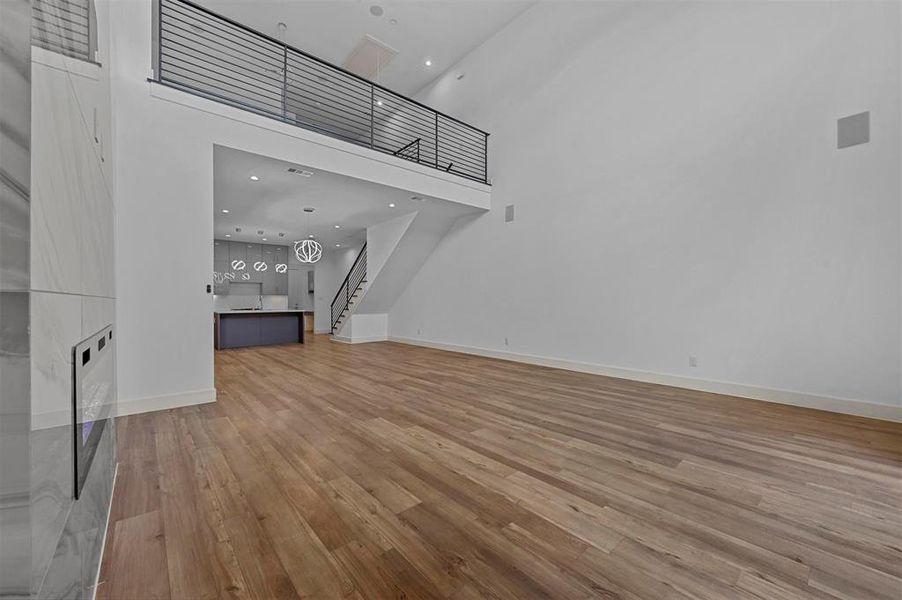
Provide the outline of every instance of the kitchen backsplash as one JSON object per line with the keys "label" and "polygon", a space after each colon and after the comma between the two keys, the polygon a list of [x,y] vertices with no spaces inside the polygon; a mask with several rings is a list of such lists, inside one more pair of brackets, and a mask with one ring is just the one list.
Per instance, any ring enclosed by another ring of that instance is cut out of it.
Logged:
{"label": "kitchen backsplash", "polygon": [[[261,298],[259,294],[237,295],[231,293],[227,295],[213,295],[214,310],[229,310],[251,308],[259,308]],[[262,298],[262,309],[288,309],[288,295],[264,295]]]}

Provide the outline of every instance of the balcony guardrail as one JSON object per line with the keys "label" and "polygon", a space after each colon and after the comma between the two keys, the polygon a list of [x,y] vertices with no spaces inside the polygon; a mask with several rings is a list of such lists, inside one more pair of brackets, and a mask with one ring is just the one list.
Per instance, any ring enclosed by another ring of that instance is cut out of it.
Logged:
{"label": "balcony guardrail", "polygon": [[298,126],[483,183],[487,183],[487,133],[311,55],[186,0],[156,0],[154,78],[158,82]]}

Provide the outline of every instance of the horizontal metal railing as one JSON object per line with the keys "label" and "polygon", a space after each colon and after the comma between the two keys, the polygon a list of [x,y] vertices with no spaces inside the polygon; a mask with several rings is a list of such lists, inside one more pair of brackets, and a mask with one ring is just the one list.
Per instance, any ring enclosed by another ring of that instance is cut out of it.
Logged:
{"label": "horizontal metal railing", "polygon": [[350,303],[362,290],[358,289],[366,282],[367,268],[367,247],[365,243],[348,273],[338,290],[331,304],[331,328],[333,333],[346,318],[345,311],[350,311]]}
{"label": "horizontal metal railing", "polygon": [[94,7],[91,0],[35,0],[32,7],[32,44],[57,53],[87,61],[95,61],[96,39],[96,31]]}
{"label": "horizontal metal railing", "polygon": [[154,78],[159,82],[321,133],[487,184],[487,133],[311,55],[210,11],[187,0],[156,0],[156,37]]}

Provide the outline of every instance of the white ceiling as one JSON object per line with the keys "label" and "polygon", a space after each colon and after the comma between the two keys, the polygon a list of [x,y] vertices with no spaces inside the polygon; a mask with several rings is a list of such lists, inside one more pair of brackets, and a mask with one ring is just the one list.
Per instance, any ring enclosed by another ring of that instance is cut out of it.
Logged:
{"label": "white ceiling", "polygon": [[[199,4],[245,25],[340,66],[366,33],[398,51],[398,55],[389,63],[378,79],[378,83],[407,96],[413,95],[506,25],[534,2],[519,0],[430,0],[426,1],[346,0],[322,0],[300,1],[272,0],[200,0]],[[371,14],[372,6],[380,6],[383,10],[381,17]],[[288,25],[284,35],[279,34],[277,25],[280,21]],[[424,64],[428,57],[433,63],[430,68]]]}
{"label": "white ceiling", "polygon": [[[434,198],[412,199],[413,192],[287,162],[222,146],[214,146],[214,239],[288,245],[311,234],[324,246],[325,253],[336,249],[335,244],[358,247],[366,240],[366,227],[415,211],[425,211],[441,213],[453,218],[478,210],[467,206]],[[286,172],[289,166],[315,172],[310,178]],[[303,207],[312,207],[316,209],[310,216],[309,229]],[[260,179],[252,182],[251,175]]]}

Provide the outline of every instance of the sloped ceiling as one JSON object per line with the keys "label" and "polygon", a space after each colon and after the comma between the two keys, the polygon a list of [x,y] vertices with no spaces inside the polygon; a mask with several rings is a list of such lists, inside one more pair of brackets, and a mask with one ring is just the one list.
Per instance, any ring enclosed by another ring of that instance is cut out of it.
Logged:
{"label": "sloped ceiling", "polygon": [[[337,65],[343,64],[366,34],[399,52],[378,76],[378,83],[410,97],[509,23],[534,3],[520,0],[465,0],[397,1],[367,0],[353,1],[331,0],[298,1],[274,0],[200,0],[200,5]],[[278,29],[279,21],[287,26],[283,33]],[[425,66],[426,58],[432,61],[432,67]]]}

